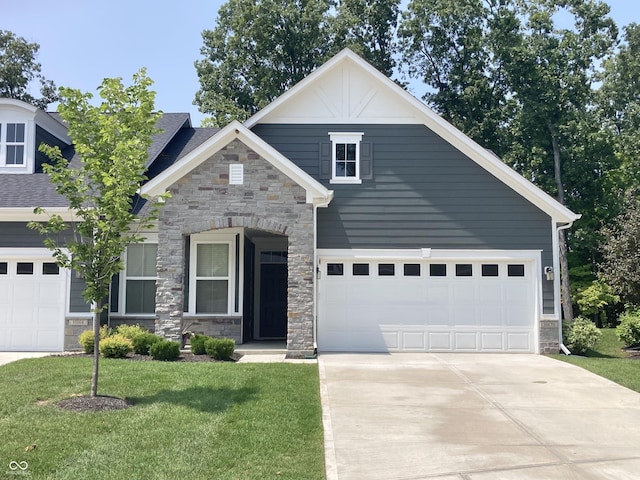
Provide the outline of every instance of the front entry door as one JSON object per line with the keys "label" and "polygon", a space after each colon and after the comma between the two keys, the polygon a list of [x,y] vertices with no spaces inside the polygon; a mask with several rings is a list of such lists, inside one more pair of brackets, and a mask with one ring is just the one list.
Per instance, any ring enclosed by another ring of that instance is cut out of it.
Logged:
{"label": "front entry door", "polygon": [[260,273],[260,337],[265,338],[286,338],[287,334],[287,263],[262,263]]}

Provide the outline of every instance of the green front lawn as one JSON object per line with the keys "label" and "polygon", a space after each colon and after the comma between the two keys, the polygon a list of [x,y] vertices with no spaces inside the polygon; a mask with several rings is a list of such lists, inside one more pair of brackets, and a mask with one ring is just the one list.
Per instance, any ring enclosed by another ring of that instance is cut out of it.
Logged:
{"label": "green front lawn", "polygon": [[16,478],[18,461],[32,479],[128,479],[320,479],[324,479],[324,459],[317,365],[139,362],[124,360],[101,360],[99,394],[123,397],[135,403],[134,407],[118,411],[91,413],[75,413],[56,408],[54,402],[78,394],[88,394],[91,374],[91,360],[85,358],[50,357],[20,361],[0,367],[0,478]]}
{"label": "green front lawn", "polygon": [[587,352],[587,357],[558,355],[553,355],[551,357],[576,365],[631,389],[640,393],[640,359],[631,359],[628,354],[624,351],[622,343],[618,340],[614,328],[601,329],[603,335],[599,344],[595,350]]}

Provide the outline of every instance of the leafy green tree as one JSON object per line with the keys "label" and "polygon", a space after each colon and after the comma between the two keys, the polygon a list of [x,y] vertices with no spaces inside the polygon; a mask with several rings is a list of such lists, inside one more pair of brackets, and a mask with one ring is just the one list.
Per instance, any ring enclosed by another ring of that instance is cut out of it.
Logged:
{"label": "leafy green tree", "polygon": [[599,78],[603,84],[597,93],[597,110],[603,130],[611,135],[617,157],[620,163],[619,168],[611,177],[611,184],[609,188],[617,194],[621,194],[627,189],[640,187],[640,138],[637,133],[640,129],[640,26],[636,24],[630,24],[624,28],[623,40],[615,55],[603,62],[603,69]]}
{"label": "leafy green tree", "polygon": [[[68,127],[68,132],[80,161],[71,164],[63,156],[59,148],[43,145],[39,148],[53,161],[43,167],[59,193],[66,197],[77,221],[69,225],[58,215],[50,215],[46,223],[32,222],[30,226],[46,235],[45,243],[60,266],[75,270],[85,281],[86,287],[82,294],[84,299],[93,306],[94,354],[91,395],[97,396],[98,376],[100,313],[106,306],[103,301],[107,296],[113,275],[122,270],[121,256],[127,245],[142,241],[141,230],[150,227],[157,216],[158,203],[149,204],[146,215],[140,216],[133,213],[134,200],[145,175],[148,152],[158,116],[154,111],[155,92],[149,90],[152,82],[143,69],[133,76],[132,86],[125,87],[119,78],[105,79],[98,90],[102,101],[97,107],[90,104],[92,94],[69,88],[60,88],[61,102],[58,111]],[[71,228],[74,236],[70,241],[61,241],[56,234]],[[47,213],[41,208],[36,208],[36,212]]]}
{"label": "leafy green tree", "polygon": [[513,46],[519,39],[518,33],[519,22],[513,10],[482,0],[412,0],[403,14],[398,31],[402,54],[403,68],[411,77],[421,79],[429,89],[423,99],[445,118],[483,146],[492,150],[500,156],[505,152],[501,135],[513,114],[513,104],[505,74],[503,60],[498,53]]}
{"label": "leafy green tree", "polygon": [[[581,192],[586,185],[570,182],[592,167],[577,155],[585,148],[586,135],[575,135],[576,130],[589,121],[588,110],[593,98],[594,72],[599,61],[611,53],[617,38],[617,27],[608,15],[609,7],[602,2],[587,0],[532,0],[518,5],[515,11],[522,20],[519,41],[513,48],[499,53],[503,57],[509,85],[519,106],[514,123],[516,132],[515,141],[519,147],[505,156],[506,160],[554,195],[560,203],[572,206],[569,195],[573,192]],[[567,319],[573,319],[568,272],[567,243],[563,229],[559,234],[563,312]],[[573,28],[563,28],[557,25],[557,12],[565,13],[574,23]]]}
{"label": "leafy green tree", "polygon": [[637,191],[629,191],[626,195],[623,210],[610,225],[603,228],[604,242],[602,246],[603,260],[601,266],[601,277],[610,285],[613,292],[619,295],[622,302],[638,307],[640,306],[640,196]]}
{"label": "leafy green tree", "polygon": [[[54,83],[44,77],[41,73],[41,64],[35,61],[40,47],[38,43],[28,43],[25,39],[5,30],[0,30],[0,97],[18,99],[45,110],[49,104],[57,101],[56,89]],[[37,99],[29,93],[29,87],[32,81],[39,81],[41,97]]]}
{"label": "leafy green tree", "polygon": [[396,50],[395,37],[399,14],[399,6],[400,0],[339,0],[337,7],[337,13],[331,23],[333,31],[333,51],[336,52],[346,47],[350,48],[360,55],[380,71],[389,77],[392,77],[396,63],[393,56]]}
{"label": "leafy green tree", "polygon": [[220,8],[215,29],[203,31],[203,46],[201,50],[204,58],[195,63],[201,87],[196,94],[195,103],[203,113],[211,114],[216,125],[222,126],[234,119],[244,120],[271,102],[288,88],[304,78],[326,60],[331,50],[330,16],[331,0],[230,0]]}

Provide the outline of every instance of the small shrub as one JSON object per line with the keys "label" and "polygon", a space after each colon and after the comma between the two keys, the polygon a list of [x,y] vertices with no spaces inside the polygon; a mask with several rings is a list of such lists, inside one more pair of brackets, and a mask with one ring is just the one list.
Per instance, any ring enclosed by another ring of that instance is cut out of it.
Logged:
{"label": "small shrub", "polygon": [[619,340],[626,346],[630,347],[640,345],[640,310],[633,311],[628,311],[623,313],[620,317],[620,323],[616,329],[616,333]]}
{"label": "small shrub", "polygon": [[101,340],[99,346],[101,355],[106,358],[123,358],[133,350],[133,344],[130,339],[121,334],[115,334]]}
{"label": "small shrub", "polygon": [[149,350],[150,354],[154,360],[169,361],[173,361],[179,358],[180,352],[180,343],[172,341],[165,340],[161,340],[152,344]]}
{"label": "small shrub", "polygon": [[[94,352],[94,334],[92,329],[83,331],[79,336],[78,340],[82,348],[84,353],[91,354]],[[99,336],[101,340],[108,337],[112,334],[112,330],[106,325],[101,325]]]}
{"label": "small shrub", "polygon": [[205,341],[205,347],[206,353],[216,360],[229,360],[235,349],[235,344],[234,340],[225,338],[210,338]]}
{"label": "small shrub", "polygon": [[133,341],[135,337],[144,334],[149,332],[138,324],[134,325],[122,324],[117,326],[115,330],[116,334],[120,334]]}
{"label": "small shrub", "polygon": [[568,348],[577,354],[585,354],[589,349],[593,349],[598,343],[602,335],[600,331],[592,321],[583,317],[579,316],[571,323],[567,337]]}
{"label": "small shrub", "polygon": [[203,355],[207,353],[205,347],[205,343],[210,337],[200,334],[194,334],[190,340],[190,344],[191,352],[195,355]]}
{"label": "small shrub", "polygon": [[163,340],[160,336],[153,334],[149,332],[145,332],[136,336],[132,340],[134,353],[142,355],[149,355],[151,346],[156,343]]}

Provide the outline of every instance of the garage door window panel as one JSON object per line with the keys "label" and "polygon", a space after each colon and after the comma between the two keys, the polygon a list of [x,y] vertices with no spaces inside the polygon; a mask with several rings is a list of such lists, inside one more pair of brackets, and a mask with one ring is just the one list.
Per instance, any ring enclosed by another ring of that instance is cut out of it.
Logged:
{"label": "garage door window panel", "polygon": [[510,277],[524,277],[525,275],[525,266],[522,264],[509,264],[507,269],[509,278]]}
{"label": "garage door window panel", "polygon": [[447,268],[446,264],[430,264],[429,267],[429,275],[432,277],[446,277],[447,273]]}
{"label": "garage door window panel", "polygon": [[471,264],[456,264],[455,269],[456,267],[456,277],[471,277],[473,274],[473,265]]}
{"label": "garage door window panel", "polygon": [[0,275],[7,275],[8,273],[8,263],[6,262],[0,262]]}
{"label": "garage door window panel", "polygon": [[19,275],[33,275],[34,273],[34,264],[31,262],[18,262],[16,266],[16,273]]}
{"label": "garage door window panel", "polygon": [[354,263],[352,268],[353,276],[369,276],[369,264],[365,263]]}
{"label": "garage door window panel", "polygon": [[344,265],[341,263],[328,263],[327,266],[327,275],[332,276],[343,276],[344,274]]}
{"label": "garage door window panel", "polygon": [[378,275],[381,276],[395,276],[395,264],[385,263],[383,264],[379,264],[378,267]]}
{"label": "garage door window panel", "polygon": [[482,271],[482,277],[498,277],[499,275],[499,268],[497,264],[482,264],[481,273]]}
{"label": "garage door window panel", "polygon": [[58,275],[59,273],[59,267],[56,263],[52,262],[44,262],[42,266],[42,274],[45,275]]}
{"label": "garage door window panel", "polygon": [[125,313],[130,314],[151,314],[155,313],[156,273],[157,244],[146,243],[142,244],[130,245],[127,249],[125,285]]}
{"label": "garage door window panel", "polygon": [[421,273],[421,265],[419,264],[404,264],[403,268],[404,276],[407,277],[420,277]]}

